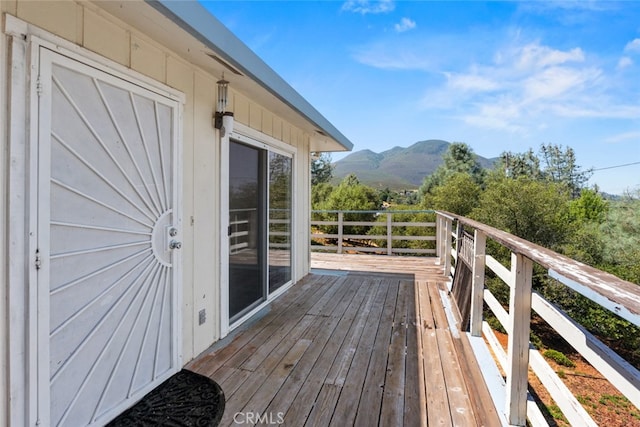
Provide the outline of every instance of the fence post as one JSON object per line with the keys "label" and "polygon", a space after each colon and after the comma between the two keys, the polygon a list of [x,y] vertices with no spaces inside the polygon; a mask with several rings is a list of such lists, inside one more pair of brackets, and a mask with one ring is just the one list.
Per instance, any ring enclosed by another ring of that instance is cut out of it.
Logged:
{"label": "fence post", "polygon": [[508,334],[509,338],[507,352],[506,410],[507,420],[510,425],[525,426],[526,422],[527,391],[528,381],[530,323],[531,313],[532,261],[521,254],[512,254],[511,268],[512,280],[510,293]]}
{"label": "fence post", "polygon": [[387,218],[387,255],[392,255],[393,252],[392,247],[393,243],[392,234],[392,215],[394,215],[390,212],[386,212]]}
{"label": "fence post", "polygon": [[485,273],[486,235],[481,231],[475,229],[474,238],[472,277],[472,285],[470,319],[470,331],[472,336],[482,336],[482,331],[483,295],[484,291]]}
{"label": "fence post", "polygon": [[342,212],[338,212],[338,247],[337,252],[338,254],[342,254],[343,244],[343,225],[344,213]]}

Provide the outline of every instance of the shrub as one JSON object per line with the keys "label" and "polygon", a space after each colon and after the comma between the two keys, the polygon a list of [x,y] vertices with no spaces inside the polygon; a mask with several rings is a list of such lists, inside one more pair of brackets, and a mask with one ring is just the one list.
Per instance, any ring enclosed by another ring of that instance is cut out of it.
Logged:
{"label": "shrub", "polygon": [[569,359],[566,355],[559,351],[551,349],[544,351],[543,355],[548,358],[563,366],[572,368],[576,366],[574,362]]}

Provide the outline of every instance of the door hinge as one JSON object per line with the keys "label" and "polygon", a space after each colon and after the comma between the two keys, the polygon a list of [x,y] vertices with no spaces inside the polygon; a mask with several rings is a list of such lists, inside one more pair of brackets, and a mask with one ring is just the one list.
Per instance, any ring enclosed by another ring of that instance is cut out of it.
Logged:
{"label": "door hinge", "polygon": [[35,263],[35,267],[37,270],[41,269],[42,265],[42,263],[41,258],[39,253],[39,249],[36,249]]}
{"label": "door hinge", "polygon": [[40,75],[39,75],[36,81],[36,92],[39,98],[42,95],[43,89]]}

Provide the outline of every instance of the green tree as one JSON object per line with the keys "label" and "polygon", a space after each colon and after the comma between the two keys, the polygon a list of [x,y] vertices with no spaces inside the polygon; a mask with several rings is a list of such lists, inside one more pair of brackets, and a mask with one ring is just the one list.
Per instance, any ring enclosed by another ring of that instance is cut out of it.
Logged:
{"label": "green tree", "polygon": [[602,268],[624,279],[640,285],[640,237],[640,193],[636,195],[626,195],[622,200],[611,202],[606,220],[600,226],[604,241],[604,248],[603,255],[605,264]]}
{"label": "green tree", "polygon": [[450,145],[447,151],[443,156],[443,163],[438,167],[434,173],[425,177],[419,191],[421,196],[428,194],[436,187],[443,184],[449,176],[458,173],[465,173],[471,176],[477,184],[482,184],[485,174],[484,170],[480,165],[471,147],[464,143],[456,142]]}
{"label": "green tree", "polygon": [[321,205],[327,200],[335,188],[329,183],[324,183],[319,183],[312,186],[311,191],[311,207],[313,210],[317,210],[321,209]]}
{"label": "green tree", "polygon": [[545,178],[553,182],[567,186],[573,198],[579,197],[581,191],[585,186],[592,174],[592,169],[584,170],[577,164],[574,150],[569,147],[564,148],[560,145],[550,144],[542,144],[539,153]]}
{"label": "green tree", "polygon": [[578,221],[584,223],[592,222],[594,223],[601,224],[607,219],[608,206],[608,202],[602,198],[595,189],[582,189],[579,197],[571,201],[569,205],[569,210],[570,216],[573,221]]}
{"label": "green tree", "polygon": [[[373,189],[360,183],[355,174],[350,174],[342,180],[342,182],[322,201],[317,204],[319,210],[339,210],[356,211],[367,210],[371,211],[379,209],[380,205],[380,201],[377,192]],[[344,221],[371,221],[375,220],[375,215],[371,213],[348,213],[344,215]],[[363,234],[366,230],[361,227],[345,227],[344,234]],[[335,213],[331,219],[331,214],[324,215],[326,220],[335,220]],[[333,227],[326,232],[335,232],[336,227]]]}
{"label": "green tree", "polygon": [[333,171],[334,167],[332,163],[332,159],[330,153],[322,153],[319,157],[313,158],[311,164],[311,182],[312,186],[323,183],[329,183],[333,176]]}
{"label": "green tree", "polygon": [[496,169],[503,171],[506,176],[511,178],[526,177],[536,180],[541,179],[543,175],[540,166],[540,161],[531,148],[527,152],[523,153],[504,152],[500,155],[500,159]]}
{"label": "green tree", "polygon": [[472,212],[470,216],[482,222],[548,248],[555,249],[565,242],[569,232],[567,225],[569,194],[563,186],[553,183],[537,181],[524,177],[512,179],[494,173],[488,182],[485,190],[480,196],[478,205]]}
{"label": "green tree", "polygon": [[423,206],[428,209],[444,210],[461,215],[466,216],[477,206],[481,192],[481,188],[469,174],[458,172],[446,178],[442,184],[432,189],[431,193],[426,195],[423,202]]}

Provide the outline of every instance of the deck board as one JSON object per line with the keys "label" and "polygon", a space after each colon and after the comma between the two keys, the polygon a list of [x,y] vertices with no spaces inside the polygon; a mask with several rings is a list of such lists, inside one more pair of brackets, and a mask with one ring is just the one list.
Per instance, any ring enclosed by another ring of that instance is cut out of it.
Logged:
{"label": "deck board", "polygon": [[458,363],[459,349],[465,347],[452,336],[442,303],[441,286],[444,282],[442,270],[432,259],[368,256],[319,256],[312,254],[312,272],[271,304],[268,313],[224,342],[215,345],[188,365],[190,369],[212,378],[221,385],[227,400],[222,426],[233,425],[233,417],[237,412],[261,414],[263,426],[270,421],[284,419],[284,425],[292,426],[461,425],[498,425],[498,419],[490,401],[483,405],[469,399],[469,391],[483,388],[474,384],[470,388],[466,383],[469,379],[478,380],[477,363]]}

